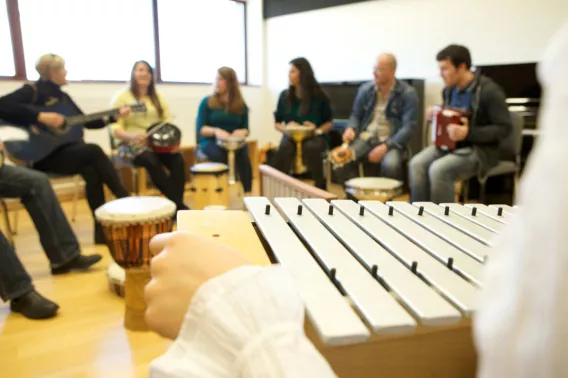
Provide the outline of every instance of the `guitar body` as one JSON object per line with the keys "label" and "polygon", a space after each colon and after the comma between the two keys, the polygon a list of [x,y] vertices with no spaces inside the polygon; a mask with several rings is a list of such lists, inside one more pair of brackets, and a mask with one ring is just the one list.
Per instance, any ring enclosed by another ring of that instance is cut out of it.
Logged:
{"label": "guitar body", "polygon": [[[4,143],[5,150],[10,159],[21,164],[30,165],[39,162],[63,146],[82,142],[84,135],[84,124],[91,121],[118,114],[118,110],[114,109],[88,115],[82,115],[73,103],[59,102],[47,107],[34,107],[37,111],[58,113],[64,116],[66,120],[65,124],[60,128],[55,128],[39,123],[31,125],[18,125],[0,120],[0,141]],[[129,106],[133,112],[145,112],[146,108],[143,103]]]}
{"label": "guitar body", "polygon": [[[82,125],[74,125],[64,126],[58,130],[38,122],[32,125],[17,125],[8,123],[0,120],[0,138],[3,142],[8,155],[13,160],[27,165],[37,163],[48,156],[62,146],[83,141],[84,134]],[[58,113],[66,117],[71,116],[76,116],[80,114],[72,104],[66,103],[57,103],[48,107],[33,107],[40,112],[53,112]],[[18,134],[15,128],[23,132]]]}

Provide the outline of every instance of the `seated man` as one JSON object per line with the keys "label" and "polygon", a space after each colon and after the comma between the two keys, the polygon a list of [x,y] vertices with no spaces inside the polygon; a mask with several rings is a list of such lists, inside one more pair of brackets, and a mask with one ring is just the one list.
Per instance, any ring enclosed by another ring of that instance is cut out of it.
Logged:
{"label": "seated man", "polygon": [[413,134],[418,126],[418,96],[415,89],[410,85],[396,79],[395,75],[397,64],[396,58],[391,54],[380,54],[374,67],[374,80],[364,84],[359,88],[354,103],[349,127],[345,131],[343,135],[344,143],[352,142],[350,146],[355,154],[355,160],[341,167],[336,169],[336,176],[339,184],[343,185],[346,181],[357,176],[357,165],[362,162],[368,162],[378,164],[377,169],[372,175],[387,177],[399,180],[403,180],[403,154]]}
{"label": "seated man", "polygon": [[[456,149],[451,152],[439,149],[433,145],[424,149],[411,160],[409,169],[411,196],[411,201],[431,201],[435,203],[449,203],[455,200],[454,186],[457,181],[466,179],[485,172],[498,163],[500,142],[512,131],[512,121],[505,99],[505,94],[501,87],[489,78],[471,72],[471,58],[469,50],[465,46],[451,45],[438,52],[437,59],[439,63],[440,73],[445,85],[443,92],[443,105],[469,111],[471,116],[461,118],[462,125],[448,125],[448,136],[457,143]],[[431,107],[426,114],[429,121],[434,117]]]}
{"label": "seated man", "polygon": [[[75,270],[85,270],[101,260],[101,255],[81,255],[79,243],[68,222],[46,174],[23,167],[6,165],[0,168],[0,198],[19,198],[28,212],[39,234],[41,244],[50,262],[52,274],[63,274]],[[58,309],[58,305],[40,295],[34,288],[30,277],[25,270],[12,247],[1,232],[0,235],[0,298],[5,301],[11,300],[10,306],[12,311],[21,313],[26,317],[32,319],[49,318],[55,316]]]}

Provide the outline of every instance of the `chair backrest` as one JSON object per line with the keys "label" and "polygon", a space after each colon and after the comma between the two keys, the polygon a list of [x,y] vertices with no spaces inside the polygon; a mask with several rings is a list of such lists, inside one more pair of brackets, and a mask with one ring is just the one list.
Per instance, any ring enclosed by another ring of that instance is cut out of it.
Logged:
{"label": "chair backrest", "polygon": [[107,129],[109,137],[109,140],[111,151],[115,151],[117,147],[115,143],[115,139],[114,139],[112,127],[108,126]]}
{"label": "chair backrest", "polygon": [[512,129],[508,136],[500,142],[500,159],[510,161],[516,161],[521,152],[522,144],[522,133],[524,126],[524,122],[523,117],[519,114],[514,112],[510,112],[511,119],[512,123]]}

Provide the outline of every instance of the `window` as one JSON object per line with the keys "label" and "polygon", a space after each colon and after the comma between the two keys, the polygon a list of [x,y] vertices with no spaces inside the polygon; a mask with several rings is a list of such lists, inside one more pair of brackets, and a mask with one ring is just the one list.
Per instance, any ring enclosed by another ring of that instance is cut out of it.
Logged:
{"label": "window", "polygon": [[245,82],[245,4],[224,0],[158,0],[158,7],[161,77],[163,81],[180,82],[209,83],[214,81],[217,68],[224,66],[228,66],[234,69],[240,82]]}
{"label": "window", "polygon": [[147,60],[153,67],[155,63],[153,13],[152,0],[19,0],[19,8],[27,78],[32,81],[38,77],[35,67],[36,60],[45,53],[53,53],[61,56],[66,62],[69,80],[112,80],[129,81],[131,66],[138,60]]}
{"label": "window", "polygon": [[0,60],[0,76],[15,76],[15,70],[14,57],[12,48],[12,44],[10,28],[7,9],[6,2],[2,2],[4,4],[0,3],[0,56],[2,57]]}

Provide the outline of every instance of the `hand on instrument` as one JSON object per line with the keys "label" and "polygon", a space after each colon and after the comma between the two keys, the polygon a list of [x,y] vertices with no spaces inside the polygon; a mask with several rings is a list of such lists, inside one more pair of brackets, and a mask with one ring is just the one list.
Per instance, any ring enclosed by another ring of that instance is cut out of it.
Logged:
{"label": "hand on instrument", "polygon": [[133,142],[138,145],[143,145],[147,143],[147,135],[142,133],[141,134],[137,134],[133,136]]}
{"label": "hand on instrument", "polygon": [[65,117],[60,114],[52,112],[40,112],[38,116],[38,121],[48,126],[56,128],[63,126],[65,122]]}
{"label": "hand on instrument", "polygon": [[344,143],[348,143],[355,139],[355,132],[353,128],[352,127],[348,127],[344,132],[342,138]]}
{"label": "hand on instrument", "polygon": [[215,135],[216,139],[221,140],[227,139],[230,135],[227,131],[224,130],[219,128],[215,128]]}
{"label": "hand on instrument", "polygon": [[250,263],[243,255],[225,245],[206,237],[187,232],[177,231],[156,236],[150,242],[150,250],[154,257],[151,262],[151,272],[152,278],[145,289],[145,298],[147,306],[145,315],[147,323],[150,329],[164,337],[175,340],[179,332],[192,299],[202,284],[209,280],[233,269]]}
{"label": "hand on instrument", "polygon": [[309,121],[305,121],[303,124],[303,126],[309,127],[314,129],[314,131],[317,127],[314,123]]}
{"label": "hand on instrument", "polygon": [[370,152],[368,156],[368,160],[372,163],[379,163],[387,152],[388,150],[387,145],[383,143],[377,146]]}
{"label": "hand on instrument", "polygon": [[300,126],[297,122],[293,121],[289,122],[285,125],[284,129],[285,128],[286,128],[290,126],[291,126],[295,127]]}
{"label": "hand on instrument", "polygon": [[435,107],[431,106],[427,108],[426,113],[426,119],[427,121],[431,121],[434,117],[434,108]]}
{"label": "hand on instrument", "polygon": [[124,106],[119,109],[119,113],[118,116],[121,117],[127,117],[131,112],[131,108],[127,106]]}
{"label": "hand on instrument", "polygon": [[448,134],[450,138],[451,139],[456,142],[461,141],[463,141],[467,136],[469,132],[469,123],[467,118],[463,117],[461,119],[462,125],[450,124],[447,128]]}
{"label": "hand on instrument", "polygon": [[238,129],[233,131],[232,135],[237,137],[240,138],[245,139],[248,134],[248,130],[246,129]]}

